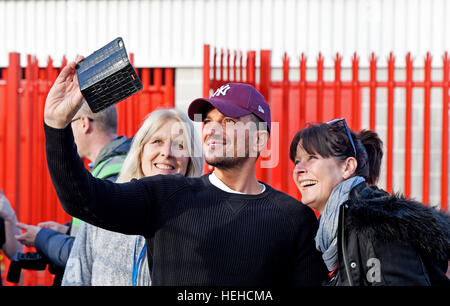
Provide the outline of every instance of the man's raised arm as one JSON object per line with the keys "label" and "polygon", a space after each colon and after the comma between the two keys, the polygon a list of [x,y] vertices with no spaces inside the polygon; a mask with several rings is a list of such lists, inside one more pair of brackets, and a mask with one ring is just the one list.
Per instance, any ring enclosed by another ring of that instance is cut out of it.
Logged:
{"label": "man's raised arm", "polygon": [[125,184],[117,184],[94,178],[85,168],[83,162],[77,153],[70,122],[81,106],[83,97],[79,88],[76,72],[76,63],[83,59],[79,56],[75,62],[71,62],[63,68],[48,94],[45,105],[44,114],[44,128],[46,140],[46,154],[48,167],[54,188],[65,211],[69,214],[90,223],[103,228],[128,234],[135,234],[148,235],[146,231],[149,227],[147,223],[150,212],[149,203],[152,202],[148,193],[141,182],[136,181]]}

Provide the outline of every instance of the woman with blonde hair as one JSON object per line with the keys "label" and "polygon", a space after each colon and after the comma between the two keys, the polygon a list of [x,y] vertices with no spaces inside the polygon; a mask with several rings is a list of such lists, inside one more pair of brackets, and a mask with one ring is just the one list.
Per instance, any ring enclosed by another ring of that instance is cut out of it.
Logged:
{"label": "woman with blonde hair", "polygon": [[[203,156],[200,139],[197,134],[192,123],[186,115],[175,109],[161,109],[150,113],[134,137],[130,150],[125,160],[116,183],[125,183],[131,180],[156,175],[169,175],[179,174],[189,177],[201,176],[203,169]],[[150,273],[148,264],[145,238],[137,235],[127,235],[102,229],[84,222],[76,237],[65,271],[62,285],[134,285],[151,285]],[[131,210],[133,202],[129,204]]]}

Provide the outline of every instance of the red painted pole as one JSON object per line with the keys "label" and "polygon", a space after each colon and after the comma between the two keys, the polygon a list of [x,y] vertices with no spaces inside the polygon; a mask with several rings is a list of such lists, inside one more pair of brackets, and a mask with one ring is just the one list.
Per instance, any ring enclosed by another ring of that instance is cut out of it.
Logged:
{"label": "red painted pole", "polygon": [[239,63],[240,61],[239,74],[239,78],[240,82],[243,82],[243,55],[241,50],[240,52],[240,56]]}
{"label": "red painted pole", "polygon": [[359,116],[360,116],[359,93],[359,59],[355,51],[352,61],[352,117],[351,121],[352,123],[350,128],[353,130],[358,131],[360,128],[360,120]]}
{"label": "red painted pole", "polygon": [[[38,67],[36,64],[36,58],[30,55],[28,64],[29,68],[29,73],[27,77],[28,82],[29,82],[27,86],[30,91],[32,112],[33,116],[32,117],[32,148],[31,155],[32,153],[33,172],[35,177],[41,177],[39,162],[42,158],[43,153],[40,146],[39,139],[42,129],[42,121],[39,116],[38,91],[37,77],[38,71]],[[40,185],[36,180],[32,180],[31,189],[31,194],[34,202],[40,203],[40,191],[39,189]],[[29,224],[33,224],[33,219],[36,214],[36,209],[37,205],[32,205],[29,210],[27,221]],[[37,181],[43,181],[41,179]]]}
{"label": "red painted pole", "polygon": [[209,97],[210,83],[210,46],[206,44],[204,46],[203,71],[203,90],[202,94],[204,98],[208,98]]}
{"label": "red painted pole", "polygon": [[142,92],[141,92],[139,100],[139,118],[142,118],[151,111],[152,107],[151,106],[151,102],[150,85],[151,79],[150,72],[151,74],[150,68],[141,68],[141,79],[143,86]]}
{"label": "red painted pole", "polygon": [[392,193],[393,185],[393,144],[394,110],[394,69],[395,59],[391,51],[388,61],[388,94],[387,127],[387,173],[386,188],[389,193]]}
{"label": "red painted pole", "polygon": [[[61,208],[57,200],[56,194],[49,175],[47,170],[46,177],[47,175],[47,199],[46,208],[47,206],[46,215],[49,220],[55,220],[59,221],[57,217],[58,213],[57,213]],[[57,70],[53,66],[53,60],[49,55],[48,59],[48,63],[45,71],[46,77],[45,95],[44,102],[49,91],[52,85],[57,77]]]}
{"label": "red painted pole", "polygon": [[256,52],[254,51],[250,51],[248,52],[247,63],[247,79],[246,81],[252,85],[255,86],[256,78],[255,79],[256,71],[256,67],[255,63],[256,59]]}
{"label": "red painted pole", "polygon": [[334,68],[335,72],[334,87],[334,118],[338,118],[341,117],[341,85],[342,87],[341,80],[341,58],[339,54],[340,53],[336,53],[335,63]]}
{"label": "red painted pole", "polygon": [[227,82],[230,82],[231,78],[231,74],[230,57],[230,51],[228,48],[227,53]]}
{"label": "red painted pole", "polygon": [[[32,92],[33,99],[35,106],[35,116],[37,120],[35,127],[36,131],[33,148],[33,152],[35,157],[43,157],[41,152],[44,152],[43,133],[41,117],[43,120],[43,116],[42,107],[40,102],[39,81],[39,71],[38,60],[33,56],[32,64],[33,94]],[[34,199],[39,203],[44,203],[44,194],[43,190],[45,186],[43,176],[44,178],[46,167],[45,169],[43,158],[35,158],[35,169],[37,169],[37,175],[35,175],[41,179],[32,181],[36,191]],[[31,211],[31,218],[30,223],[35,224],[39,221],[39,205],[33,205]]]}
{"label": "red painted pole", "polygon": [[289,73],[289,58],[285,52],[283,62],[283,76],[282,99],[282,108],[280,122],[280,129],[279,142],[280,146],[279,151],[279,157],[280,159],[279,166],[281,174],[281,191],[288,193],[288,178],[290,177],[290,173],[287,173],[288,165],[288,151],[289,141],[288,137],[289,133],[289,94],[290,90]]}
{"label": "red painted pole", "polygon": [[[217,61],[216,63],[217,57],[217,52],[216,48],[214,48],[213,65],[213,80],[212,80],[214,83],[217,79]],[[210,85],[209,85],[211,88],[211,80],[210,81]],[[209,93],[208,95],[205,97],[209,97]],[[209,88],[208,89],[209,91]]]}
{"label": "red painted pole", "polygon": [[5,170],[6,170],[6,177],[4,189],[5,194],[8,198],[14,208],[20,202],[19,195],[19,158],[20,148],[19,144],[20,134],[20,111],[19,84],[21,76],[20,57],[20,53],[9,53],[9,65],[7,69],[6,102],[7,117],[6,142],[5,158],[7,158]]}
{"label": "red painted pole", "polygon": [[20,89],[21,93],[21,105],[20,110],[21,114],[20,127],[21,136],[20,165],[21,163],[20,172],[20,197],[21,201],[20,206],[20,210],[15,209],[17,216],[24,222],[29,222],[31,213],[30,210],[32,204],[36,204],[32,196],[32,180],[33,176],[32,151],[33,111],[32,107],[33,107],[31,92],[32,87],[31,80],[31,56],[27,55],[27,65],[25,69],[25,79]]}
{"label": "red painted pole", "polygon": [[375,131],[376,125],[376,85],[377,87],[376,75],[377,63],[376,65],[377,59],[372,51],[372,53],[370,61],[370,112],[369,126],[370,130]]}
{"label": "red painted pole", "polygon": [[425,71],[424,106],[424,122],[423,141],[424,145],[423,150],[423,172],[422,195],[422,201],[425,205],[429,205],[429,189],[430,167],[430,124],[431,84],[431,57],[428,51],[425,61]]}
{"label": "red painted pole", "polygon": [[260,55],[260,86],[259,90],[260,92],[264,97],[268,103],[270,103],[270,99],[269,92],[270,94],[271,72],[271,51],[269,50],[261,50]]}
{"label": "red painted pole", "polygon": [[[271,104],[270,95],[271,71],[271,50],[261,50],[260,55],[260,83],[259,90],[269,105]],[[269,168],[261,168],[261,162],[263,157],[262,154],[258,160],[257,171],[257,176],[258,180],[268,183],[268,176]]]}
{"label": "red painted pole", "polygon": [[165,84],[166,100],[167,106],[172,108],[175,107],[175,98],[174,77],[174,69],[172,68],[166,68],[165,71]]}
{"label": "red painted pole", "polygon": [[319,55],[317,61],[317,85],[316,89],[317,95],[316,93],[317,98],[316,119],[317,122],[322,122],[323,120],[323,57],[321,53],[319,51]]}
{"label": "red painted pole", "polygon": [[220,58],[220,80],[223,81],[224,79],[224,65],[223,63],[224,53],[223,49],[221,49]]}
{"label": "red painted pole", "polygon": [[157,95],[154,95],[152,99],[152,109],[155,109],[162,105],[166,103],[168,101],[164,101],[164,96],[161,94],[163,86],[162,85],[162,68],[155,68],[154,71],[154,90]]}
{"label": "red painted pole", "polygon": [[4,191],[6,176],[6,164],[7,160],[6,155],[6,139],[7,117],[8,119],[7,113],[6,92],[7,77],[6,74],[7,70],[5,68],[3,75],[0,79],[0,92],[1,96],[0,101],[0,189]]}
{"label": "red painted pole", "polygon": [[236,49],[233,54],[233,78],[234,82],[237,82],[237,63],[236,65],[237,58],[237,54]]}
{"label": "red painted pole", "polygon": [[306,122],[306,92],[307,88],[306,73],[306,57],[303,52],[301,55],[300,62],[300,71],[299,92],[299,127],[297,128],[303,128],[303,127]]}
{"label": "red painted pole", "polygon": [[448,57],[448,53],[446,51],[443,60],[443,102],[442,125],[442,137],[441,160],[442,158],[441,167],[441,210],[447,212],[448,206],[448,161],[449,139],[449,69],[450,61]]}
{"label": "red painted pole", "polygon": [[410,197],[411,193],[411,166],[412,154],[411,150],[412,146],[412,85],[413,67],[412,62],[411,55],[409,52],[406,57],[406,108],[405,131],[405,163],[404,192],[406,197]]}

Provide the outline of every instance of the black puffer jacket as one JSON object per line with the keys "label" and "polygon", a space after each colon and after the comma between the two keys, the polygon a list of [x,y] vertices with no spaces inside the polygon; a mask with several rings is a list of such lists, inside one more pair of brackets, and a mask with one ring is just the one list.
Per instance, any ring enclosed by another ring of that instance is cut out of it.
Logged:
{"label": "black puffer jacket", "polygon": [[449,215],[398,195],[391,195],[375,187],[368,187],[362,182],[352,190],[348,200],[341,207],[339,217],[338,240],[338,268],[333,274],[328,285],[353,285],[360,286],[383,285],[391,286],[440,285],[450,285],[450,282],[446,275],[450,250],[450,219]]}

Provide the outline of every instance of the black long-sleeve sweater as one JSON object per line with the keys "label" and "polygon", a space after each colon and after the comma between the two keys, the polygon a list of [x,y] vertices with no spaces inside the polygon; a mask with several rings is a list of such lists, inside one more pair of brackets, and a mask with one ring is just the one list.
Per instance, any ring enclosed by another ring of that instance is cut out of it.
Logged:
{"label": "black long-sleeve sweater", "polygon": [[127,234],[142,234],[151,246],[152,268],[152,285],[229,285],[276,286],[319,285],[327,273],[319,252],[314,247],[314,237],[319,226],[312,210],[293,198],[266,185],[266,191],[257,195],[243,195],[224,192],[210,183],[207,175],[199,178],[189,178],[179,175],[160,175],[118,184],[94,178],[84,167],[76,151],[71,128],[55,129],[45,125],[47,162],[53,184],[64,210],[71,215],[102,228]]}

